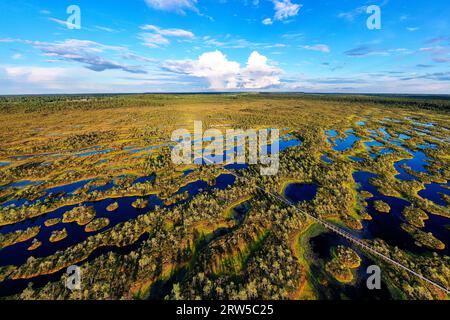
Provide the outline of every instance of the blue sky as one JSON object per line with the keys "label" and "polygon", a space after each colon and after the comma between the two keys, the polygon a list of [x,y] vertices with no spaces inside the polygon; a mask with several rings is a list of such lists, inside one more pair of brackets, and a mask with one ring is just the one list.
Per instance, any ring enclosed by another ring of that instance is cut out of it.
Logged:
{"label": "blue sky", "polygon": [[[450,93],[450,4],[448,0],[421,1],[417,0],[338,0],[321,1],[313,0],[120,0],[26,0],[1,0],[0,5],[0,94],[161,92],[236,91],[281,91],[373,93],[422,93],[435,94]],[[369,5],[377,5],[381,10],[381,30],[369,30],[365,21],[370,17],[366,10]],[[67,20],[70,15],[66,11],[70,5],[78,5],[81,13],[81,29],[70,29]]]}

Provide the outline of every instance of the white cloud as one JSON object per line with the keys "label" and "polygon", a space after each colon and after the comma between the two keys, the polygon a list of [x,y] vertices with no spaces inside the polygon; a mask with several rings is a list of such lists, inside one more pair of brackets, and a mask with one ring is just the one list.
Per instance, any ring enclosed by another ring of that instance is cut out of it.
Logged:
{"label": "white cloud", "polygon": [[7,75],[11,80],[24,82],[34,84],[39,84],[44,85],[51,88],[58,88],[64,86],[64,83],[60,81],[69,74],[70,70],[63,68],[55,68],[33,67],[6,67],[5,71]]}
{"label": "white cloud", "polygon": [[152,31],[155,33],[144,33],[140,35],[144,42],[143,44],[148,47],[157,48],[161,46],[170,44],[168,37],[185,38],[191,39],[196,36],[191,32],[186,30],[172,28],[168,29],[164,29],[154,25],[145,25],[140,27],[143,30]]}
{"label": "white cloud", "polygon": [[[54,22],[64,27],[75,29],[79,26],[76,25],[71,23],[70,22],[55,18],[49,18],[49,20]],[[86,27],[85,29],[87,30]]]}
{"label": "white cloud", "polygon": [[79,67],[58,67],[24,66],[0,66],[0,94],[62,94],[71,93],[75,94],[80,93],[112,93],[123,92],[138,93],[142,92],[177,91],[181,90],[191,83],[185,82],[176,75],[169,73],[158,72],[156,69],[152,74],[144,75],[137,74],[130,76],[124,76],[119,70],[108,70],[103,73],[99,73]]}
{"label": "white cloud", "polygon": [[316,45],[305,45],[301,47],[307,50],[315,51],[319,51],[325,53],[329,53],[330,51],[330,50],[329,46],[322,44],[320,44]]}
{"label": "white cloud", "polygon": [[299,11],[302,7],[302,5],[293,3],[292,4],[291,0],[274,0],[273,2],[275,6],[275,14],[274,19],[277,20],[284,20],[286,19],[297,15]]}
{"label": "white cloud", "polygon": [[261,55],[255,51],[250,55],[245,68],[241,68],[239,62],[229,61],[227,57],[221,52],[217,50],[216,51],[204,53],[196,60],[168,60],[163,64],[163,68],[172,72],[206,79],[209,83],[209,88],[214,90],[229,89],[227,90],[238,89],[258,89],[271,87],[279,84],[280,80],[279,76],[283,73],[281,69],[268,65],[266,57]]}
{"label": "white cloud", "polygon": [[169,60],[162,66],[166,69],[173,72],[201,78],[205,78],[209,81],[211,89],[232,89],[237,87],[237,75],[239,72],[240,67],[238,63],[230,61],[227,58],[222,52],[216,50],[216,51],[204,53],[196,60]]}
{"label": "white cloud", "polygon": [[367,8],[367,6],[361,6],[349,12],[343,12],[338,15],[339,18],[341,18],[345,19],[349,21],[354,21],[357,16],[361,15],[366,12]]}
{"label": "white cloud", "polygon": [[428,47],[420,48],[419,51],[422,52],[430,52],[436,54],[446,53],[449,52],[449,49],[445,47],[439,46],[436,46],[432,47]]}
{"label": "white cloud", "polygon": [[19,60],[19,59],[23,58],[23,55],[20,53],[16,53],[10,57],[15,60]]}
{"label": "white cloud", "polygon": [[150,30],[158,34],[165,36],[172,37],[189,38],[193,38],[196,36],[191,32],[186,30],[173,28],[165,29],[158,27],[154,25],[145,25],[140,28],[143,30]]}
{"label": "white cloud", "polygon": [[157,34],[143,33],[145,34],[141,34],[141,39],[144,41],[143,44],[144,45],[151,48],[158,48],[162,45],[166,45],[170,44],[170,41],[166,38],[160,35],[161,34]]}
{"label": "white cloud", "polygon": [[180,14],[185,14],[185,9],[190,10],[197,11],[196,5],[197,1],[198,0],[145,0],[146,4],[152,8],[157,10],[168,11],[172,11],[176,12]]}
{"label": "white cloud", "polygon": [[96,29],[107,32],[112,33],[116,32],[117,31],[113,29],[108,27],[100,26],[95,26]]}
{"label": "white cloud", "polygon": [[267,25],[272,25],[273,23],[272,19],[271,18],[267,18],[263,20],[262,23],[262,24]]}
{"label": "white cloud", "polygon": [[16,39],[11,39],[0,39],[0,42],[15,42],[30,45],[40,50],[44,56],[53,58],[53,60],[61,60],[81,63],[88,69],[99,72],[107,70],[120,70],[131,73],[146,73],[146,71],[140,66],[129,65],[102,57],[101,54],[107,51],[123,54],[130,53],[127,48],[118,46],[111,46],[88,40],[68,39],[62,42],[53,42],[55,43]]}
{"label": "white cloud", "polygon": [[288,81],[283,88],[284,91],[296,91],[300,90],[306,92],[329,92],[352,93],[391,93],[398,94],[437,93],[445,94],[449,92],[450,88],[450,82],[448,73],[427,74],[418,76],[414,73],[412,77],[406,77],[403,74],[394,76],[368,73],[355,73],[347,77],[336,77],[332,78],[326,77],[316,77],[316,75],[309,76],[304,74],[297,77],[293,77]]}
{"label": "white cloud", "polygon": [[[347,12],[342,12],[338,14],[338,17],[346,20],[350,22],[352,22],[358,17],[366,13],[369,6],[368,5],[364,5]],[[379,7],[383,7],[387,5],[389,2],[389,0],[382,0],[384,1],[379,4]],[[407,19],[407,16],[402,16],[399,20],[403,21]]]}
{"label": "white cloud", "polygon": [[441,63],[445,63],[450,62],[450,57],[434,57],[433,60],[434,62]]}
{"label": "white cloud", "polygon": [[250,56],[247,62],[247,66],[241,72],[242,88],[249,89],[256,89],[272,87],[280,84],[280,76],[283,72],[281,70],[275,67],[268,65],[267,61],[267,57],[260,54],[255,50]]}

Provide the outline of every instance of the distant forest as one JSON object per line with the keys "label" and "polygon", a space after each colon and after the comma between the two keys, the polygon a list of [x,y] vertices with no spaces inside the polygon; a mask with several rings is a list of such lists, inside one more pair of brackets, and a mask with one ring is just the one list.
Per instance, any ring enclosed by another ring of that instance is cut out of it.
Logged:
{"label": "distant forest", "polygon": [[323,94],[281,93],[228,93],[206,94],[178,94],[124,94],[116,95],[108,94],[86,95],[49,95],[37,96],[33,95],[21,96],[0,96],[0,112],[9,113],[48,112],[64,110],[79,110],[100,109],[143,106],[142,107],[156,106],[160,107],[169,104],[175,104],[188,101],[192,102],[213,100],[218,95],[231,100],[253,101],[267,99],[275,100],[280,99],[299,99],[352,104],[370,104],[380,106],[414,109],[437,110],[450,113],[450,96],[392,95],[357,95]]}

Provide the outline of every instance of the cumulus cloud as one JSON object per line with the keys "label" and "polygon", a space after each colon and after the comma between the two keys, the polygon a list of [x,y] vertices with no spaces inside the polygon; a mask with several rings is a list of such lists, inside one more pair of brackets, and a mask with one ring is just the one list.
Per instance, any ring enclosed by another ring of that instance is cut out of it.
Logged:
{"label": "cumulus cloud", "polygon": [[281,70],[268,64],[266,57],[254,51],[248,59],[246,67],[242,68],[238,62],[231,61],[221,52],[217,50],[216,51],[204,53],[196,60],[168,60],[163,65],[164,69],[175,73],[182,74],[205,79],[209,82],[209,88],[214,90],[227,89],[260,89],[278,85],[280,81]]}
{"label": "cumulus cloud", "polygon": [[322,44],[318,44],[316,45],[305,45],[301,47],[307,50],[316,51],[327,53],[331,52],[329,46]]}
{"label": "cumulus cloud", "polygon": [[152,8],[157,10],[168,11],[172,11],[176,12],[180,14],[185,14],[185,10],[190,10],[197,11],[196,5],[197,1],[198,0],[145,0],[146,4]]}
{"label": "cumulus cloud", "polygon": [[274,21],[280,21],[285,20],[291,17],[297,16],[299,11],[303,6],[304,5],[292,3],[291,0],[272,0],[272,1],[274,5],[274,9],[275,11],[273,19],[271,18],[266,18],[262,20],[262,24],[267,25],[272,25]]}
{"label": "cumulus cloud", "polygon": [[256,89],[272,87],[280,84],[280,76],[283,72],[281,70],[268,64],[268,58],[260,54],[255,50],[250,56],[247,61],[247,65],[241,72],[241,77],[242,87],[246,89]]}
{"label": "cumulus cloud", "polygon": [[165,62],[163,66],[165,69],[176,73],[188,75],[201,78],[205,78],[209,81],[211,89],[232,89],[237,87],[237,75],[239,72],[240,67],[238,63],[230,61],[227,58],[222,52],[216,50],[216,51],[204,53],[196,60],[170,60]]}
{"label": "cumulus cloud", "polygon": [[293,3],[292,4],[291,0],[275,0],[273,1],[275,8],[275,14],[274,19],[277,20],[284,20],[286,19],[297,15],[299,11],[302,7],[302,5]]}

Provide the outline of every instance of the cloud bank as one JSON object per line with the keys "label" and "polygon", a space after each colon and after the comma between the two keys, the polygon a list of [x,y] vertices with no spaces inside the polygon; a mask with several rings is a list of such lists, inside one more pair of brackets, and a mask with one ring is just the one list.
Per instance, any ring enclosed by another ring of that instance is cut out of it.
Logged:
{"label": "cloud bank", "polygon": [[126,48],[118,46],[109,46],[93,41],[87,40],[69,39],[59,42],[46,42],[16,39],[0,39],[0,42],[20,43],[30,45],[37,49],[39,49],[45,57],[55,60],[60,60],[77,62],[83,64],[88,69],[99,72],[107,70],[120,70],[131,73],[147,73],[144,69],[139,66],[129,65],[105,58],[100,55],[106,51],[111,51],[115,53],[127,54],[129,52]]}

